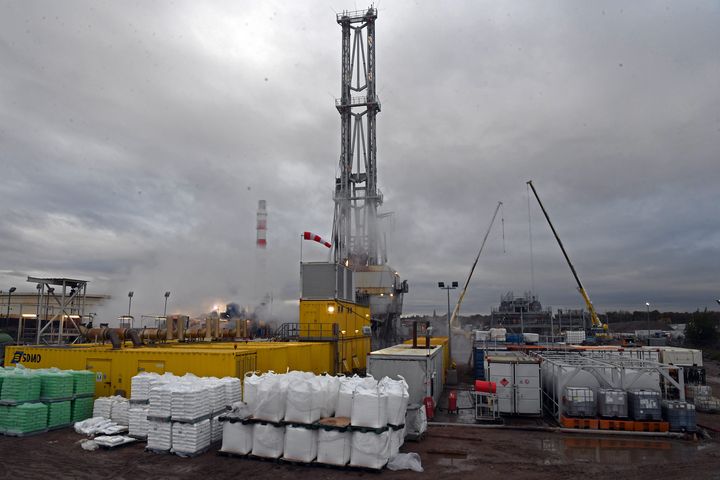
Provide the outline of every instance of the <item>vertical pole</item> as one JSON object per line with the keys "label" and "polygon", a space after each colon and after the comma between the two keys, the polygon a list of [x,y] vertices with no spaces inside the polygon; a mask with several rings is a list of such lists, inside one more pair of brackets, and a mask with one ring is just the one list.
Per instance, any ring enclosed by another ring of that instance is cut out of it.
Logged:
{"label": "vertical pole", "polygon": [[60,323],[59,327],[58,340],[58,344],[61,344],[63,341],[64,327],[66,311],[66,280],[63,280],[63,285],[61,306]]}
{"label": "vertical pole", "polygon": [[[450,321],[451,320],[450,313],[450,301],[449,296],[450,288],[448,287],[446,288],[447,294],[447,314],[448,336],[448,350],[449,360],[452,365],[452,351],[451,346],[452,338],[452,333]],[[450,365],[447,366],[450,368]]]}

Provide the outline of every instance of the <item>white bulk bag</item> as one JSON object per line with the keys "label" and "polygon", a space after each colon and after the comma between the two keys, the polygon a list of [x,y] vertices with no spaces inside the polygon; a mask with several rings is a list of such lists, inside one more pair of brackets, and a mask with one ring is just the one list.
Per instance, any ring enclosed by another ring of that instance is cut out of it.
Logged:
{"label": "white bulk bag", "polygon": [[335,417],[351,417],[352,407],[352,400],[353,394],[356,384],[352,377],[343,377],[339,379],[338,396],[335,411]]}
{"label": "white bulk bag", "polygon": [[321,418],[325,418],[334,416],[336,407],[338,400],[340,381],[338,377],[327,375],[323,375],[317,378],[322,382],[324,394],[324,399],[322,408],[320,414]]}
{"label": "white bulk bag", "polygon": [[252,372],[245,375],[243,393],[242,400],[250,407],[251,411],[254,411],[256,403],[257,394],[257,390],[259,385],[270,373],[259,376]]}
{"label": "white bulk bag", "polygon": [[399,375],[399,380],[394,380],[388,377],[384,377],[380,382],[387,396],[387,423],[396,426],[405,424],[405,419],[409,397],[408,385],[403,377]]}
{"label": "white bulk bag", "polygon": [[253,412],[253,416],[258,419],[273,422],[279,422],[283,420],[285,413],[288,378],[284,375],[276,375],[267,375],[258,386],[256,393],[255,406]]}
{"label": "white bulk bag", "polygon": [[351,423],[353,426],[374,428],[383,428],[388,424],[387,403],[388,398],[384,388],[380,386],[370,387],[362,384],[357,386],[353,395],[351,418]]}
{"label": "white bulk bag", "polygon": [[285,411],[285,422],[293,422],[306,424],[310,424],[320,419],[322,409],[325,399],[325,392],[323,388],[322,381],[317,377],[311,377],[306,379],[300,378],[294,379],[290,378],[287,388],[287,393]]}
{"label": "white bulk bag", "polygon": [[284,437],[285,427],[279,427],[269,424],[255,423],[253,430],[253,443],[252,454],[259,457],[274,458],[282,457],[284,445]]}
{"label": "white bulk bag", "polygon": [[250,453],[253,448],[253,433],[254,427],[251,423],[245,425],[240,422],[233,423],[226,421],[222,422],[222,444],[221,451],[224,452],[245,455]]}
{"label": "white bulk bag", "polygon": [[404,441],[404,428],[397,430],[389,430],[389,458],[394,458],[399,452],[400,447],[403,445]]}
{"label": "white bulk bag", "polygon": [[357,431],[352,433],[351,465],[353,466],[377,469],[383,468],[389,459],[389,432],[385,430],[382,434],[378,434],[371,432],[365,433]]}
{"label": "white bulk bag", "polygon": [[352,432],[346,431],[328,430],[320,429],[318,433],[317,456],[317,462],[326,464],[342,466],[346,465],[350,460],[352,444]]}
{"label": "white bulk bag", "polygon": [[313,461],[317,457],[318,443],[317,439],[318,431],[302,427],[295,427],[287,425],[285,430],[283,459],[308,463]]}

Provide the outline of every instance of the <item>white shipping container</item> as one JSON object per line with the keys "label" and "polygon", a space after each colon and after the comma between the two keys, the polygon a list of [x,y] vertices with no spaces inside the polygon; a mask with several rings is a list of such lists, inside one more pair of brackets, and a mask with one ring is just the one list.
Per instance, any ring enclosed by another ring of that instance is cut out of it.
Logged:
{"label": "white shipping container", "polygon": [[498,398],[498,409],[500,413],[524,415],[540,415],[542,411],[541,386],[540,379],[540,364],[538,360],[523,354],[519,355],[492,356],[487,357],[488,369],[488,379],[496,384],[496,391]]}

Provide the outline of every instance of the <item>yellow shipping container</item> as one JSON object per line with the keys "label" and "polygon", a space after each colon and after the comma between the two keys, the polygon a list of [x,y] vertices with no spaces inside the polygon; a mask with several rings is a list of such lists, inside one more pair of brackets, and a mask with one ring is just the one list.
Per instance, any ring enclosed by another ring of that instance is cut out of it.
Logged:
{"label": "yellow shipping container", "polygon": [[96,396],[111,396],[117,392],[128,396],[130,392],[131,378],[139,372],[146,371],[179,375],[190,373],[200,376],[231,377],[243,378],[246,373],[254,371],[263,372],[267,371],[284,372],[288,370],[300,370],[318,373],[335,373],[336,345],[330,342],[235,342],[219,343],[170,343],[160,346],[113,349],[108,345],[88,344],[62,347],[46,346],[7,346],[5,353],[5,365],[21,364],[27,368],[87,369],[96,372]]}

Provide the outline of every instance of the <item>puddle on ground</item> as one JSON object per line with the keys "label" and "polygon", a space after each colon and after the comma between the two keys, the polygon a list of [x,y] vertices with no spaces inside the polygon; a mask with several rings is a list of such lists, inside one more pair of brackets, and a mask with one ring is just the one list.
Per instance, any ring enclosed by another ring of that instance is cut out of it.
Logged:
{"label": "puddle on ground", "polygon": [[581,463],[610,463],[627,465],[632,464],[660,464],[691,460],[694,455],[709,448],[715,448],[715,445],[702,444],[676,440],[651,439],[568,437],[561,438],[543,438],[538,441],[538,447],[544,454],[541,463],[546,464]]}

